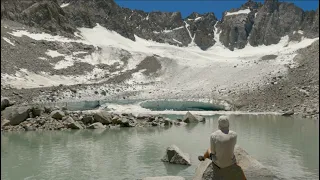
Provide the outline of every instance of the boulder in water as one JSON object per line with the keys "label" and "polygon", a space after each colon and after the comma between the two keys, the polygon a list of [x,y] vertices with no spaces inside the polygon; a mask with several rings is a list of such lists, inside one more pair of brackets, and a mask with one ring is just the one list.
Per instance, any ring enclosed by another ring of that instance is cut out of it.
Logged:
{"label": "boulder in water", "polygon": [[186,123],[198,123],[199,121],[196,117],[189,112],[187,112],[185,116],[184,116],[182,121]]}
{"label": "boulder in water", "polygon": [[290,116],[294,114],[294,111],[292,110],[290,110],[285,112],[281,115],[284,116]]}
{"label": "boulder in water", "polygon": [[95,122],[97,123],[94,123],[88,126],[87,129],[105,129],[106,127],[106,126],[99,122]]}
{"label": "boulder in water", "polygon": [[29,117],[30,107],[27,106],[15,107],[10,106],[12,107],[7,107],[6,109],[2,111],[2,114],[5,119],[9,120],[11,125],[17,125],[24,121]]}
{"label": "boulder in water", "polygon": [[198,115],[194,115],[195,118],[200,122],[205,122],[205,117]]}
{"label": "boulder in water", "polygon": [[[268,169],[255,159],[250,156],[247,152],[240,147],[236,145],[234,154],[235,154],[237,161],[237,166],[230,167],[224,168],[218,175],[226,177],[226,179],[230,178],[235,180],[238,178],[232,176],[236,175],[237,172],[241,173],[241,168],[240,170],[239,165],[242,169],[247,179],[264,180],[272,180],[277,177]],[[193,179],[194,180],[213,180],[213,170],[212,161],[208,159],[204,160],[206,161],[201,161],[196,170],[196,173]],[[234,173],[229,173],[232,172]]]}
{"label": "boulder in water", "polygon": [[180,176],[160,176],[158,177],[146,177],[141,180],[184,180],[186,179]]}
{"label": "boulder in water", "polygon": [[169,118],[165,118],[164,120],[164,124],[165,126],[169,126],[173,124],[173,123]]}
{"label": "boulder in water", "polygon": [[185,153],[184,153],[175,145],[171,145],[166,149],[166,153],[164,157],[161,160],[164,162],[168,162],[174,164],[191,165],[190,157],[189,154]]}

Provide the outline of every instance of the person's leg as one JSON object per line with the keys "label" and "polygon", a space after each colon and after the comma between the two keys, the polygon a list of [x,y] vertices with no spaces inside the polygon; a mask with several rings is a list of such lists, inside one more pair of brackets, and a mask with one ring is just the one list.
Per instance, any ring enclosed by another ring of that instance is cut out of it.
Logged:
{"label": "person's leg", "polygon": [[198,156],[199,161],[203,161],[207,158],[210,159],[210,154],[211,152],[210,147],[204,154],[203,156]]}
{"label": "person's leg", "polygon": [[204,157],[204,159],[209,158],[210,160],[210,155],[211,151],[210,148],[205,152]]}

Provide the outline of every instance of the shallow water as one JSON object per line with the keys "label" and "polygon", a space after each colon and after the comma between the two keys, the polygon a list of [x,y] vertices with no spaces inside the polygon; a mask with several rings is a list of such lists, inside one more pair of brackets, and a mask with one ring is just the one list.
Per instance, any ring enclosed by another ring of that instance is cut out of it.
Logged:
{"label": "shallow water", "polygon": [[[216,129],[218,116],[212,116],[207,118],[206,122],[182,127],[161,128],[157,127],[145,128],[136,128],[110,129],[103,131],[96,130],[41,132],[1,133],[1,179],[84,179],[108,179],[112,180],[123,179],[136,179],[148,176],[177,175],[185,177],[189,179],[193,176],[198,163],[197,158],[209,145],[209,134]],[[319,179],[319,121],[296,119],[270,115],[230,115],[231,128],[238,133],[238,144],[244,148],[247,152],[273,171],[278,176],[285,179]],[[175,144],[191,156],[192,166],[169,165],[160,161],[167,146]]]}

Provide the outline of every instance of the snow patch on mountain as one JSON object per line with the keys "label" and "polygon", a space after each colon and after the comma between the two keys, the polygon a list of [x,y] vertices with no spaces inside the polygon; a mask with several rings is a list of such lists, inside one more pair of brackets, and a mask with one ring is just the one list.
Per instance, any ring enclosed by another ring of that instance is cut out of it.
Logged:
{"label": "snow patch on mountain", "polygon": [[243,9],[245,10],[241,10],[234,12],[226,12],[225,16],[237,15],[242,14],[249,14],[251,12],[250,9]]}
{"label": "snow patch on mountain", "polygon": [[5,37],[2,37],[3,39],[4,40],[8,43],[13,46],[15,46],[15,44],[14,43],[10,41],[11,40]]}
{"label": "snow patch on mountain", "polygon": [[66,7],[70,5],[70,3],[64,3],[59,6],[62,8]]}

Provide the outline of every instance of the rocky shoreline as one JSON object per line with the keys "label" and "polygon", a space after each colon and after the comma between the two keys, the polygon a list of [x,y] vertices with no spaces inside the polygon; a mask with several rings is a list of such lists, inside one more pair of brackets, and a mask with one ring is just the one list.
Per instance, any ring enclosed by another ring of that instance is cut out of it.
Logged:
{"label": "rocky shoreline", "polygon": [[53,130],[82,129],[98,129],[130,127],[150,127],[154,126],[162,127],[174,125],[180,126],[189,123],[205,122],[205,118],[197,115],[193,115],[189,112],[187,112],[183,119],[172,120],[163,116],[145,115],[141,115],[135,116],[132,114],[125,113],[119,114],[114,113],[103,110],[79,111],[70,111],[64,107],[61,108],[57,107],[42,107],[38,105],[32,106],[9,106],[4,108],[1,112],[1,131],[30,131]]}

